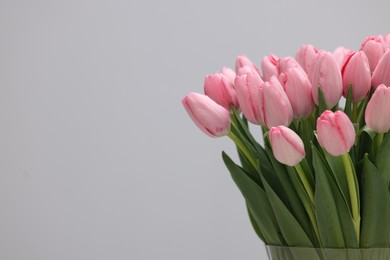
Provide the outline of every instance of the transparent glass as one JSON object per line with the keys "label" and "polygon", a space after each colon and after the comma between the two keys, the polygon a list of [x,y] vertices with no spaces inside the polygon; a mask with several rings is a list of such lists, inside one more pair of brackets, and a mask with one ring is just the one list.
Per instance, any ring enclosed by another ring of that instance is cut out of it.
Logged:
{"label": "transparent glass", "polygon": [[390,248],[373,248],[365,249],[361,248],[357,249],[352,249],[318,248],[308,248],[292,247],[270,246],[266,246],[267,250],[268,258],[271,260],[390,260]]}

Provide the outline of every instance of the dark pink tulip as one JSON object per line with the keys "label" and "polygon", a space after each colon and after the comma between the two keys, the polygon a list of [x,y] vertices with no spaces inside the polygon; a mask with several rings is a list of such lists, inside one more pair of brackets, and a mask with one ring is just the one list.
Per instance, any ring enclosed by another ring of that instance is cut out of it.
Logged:
{"label": "dark pink tulip", "polygon": [[292,107],[294,117],[297,118],[306,117],[310,115],[314,108],[314,102],[312,96],[312,87],[310,82],[306,74],[299,69],[295,67],[289,69],[284,73],[280,74],[279,79],[290,102]]}
{"label": "dark pink tulip", "polygon": [[321,146],[330,154],[334,156],[338,156],[347,153],[351,148],[354,144],[355,140],[355,130],[353,124],[345,113],[339,110],[333,113],[331,110],[327,110],[317,119],[317,129],[318,141]]}
{"label": "dark pink tulip", "polygon": [[370,66],[370,71],[374,71],[378,63],[382,56],[385,52],[386,49],[384,40],[382,36],[368,36],[363,42],[360,49],[361,50],[365,52],[368,58]]}
{"label": "dark pink tulip", "polygon": [[343,64],[344,64],[345,57],[352,51],[350,50],[349,50],[344,47],[340,46],[341,47],[338,47],[334,50],[333,55],[336,61],[340,68],[341,69]]}
{"label": "dark pink tulip", "polygon": [[385,133],[389,131],[390,127],[390,89],[383,84],[377,87],[368,104],[365,113],[365,118],[367,126],[375,131],[379,133]]}
{"label": "dark pink tulip", "polygon": [[234,88],[227,76],[221,73],[216,73],[211,75],[207,75],[204,82],[204,93],[216,102],[222,106],[226,109],[230,111],[232,106],[236,108],[239,108],[237,96]]}
{"label": "dark pink tulip", "polygon": [[233,85],[234,85],[234,81],[236,76],[236,74],[232,69],[225,67],[223,67],[221,71],[221,73],[225,75],[229,80],[229,82]]}
{"label": "dark pink tulip", "polygon": [[263,58],[261,62],[261,66],[263,74],[264,80],[268,81],[273,75],[278,75],[278,71],[277,66],[278,57],[273,54],[269,54],[268,56],[263,57]]}
{"label": "dark pink tulip", "polygon": [[259,99],[260,108],[262,119],[266,126],[269,128],[276,126],[283,125],[288,126],[293,119],[293,113],[292,109],[291,104],[288,98],[276,76],[272,76],[269,82],[265,82],[262,89],[259,93]]}
{"label": "dark pink tulip", "polygon": [[386,86],[390,86],[390,50],[387,50],[385,54],[383,55],[373,73],[372,78],[371,85],[375,88],[381,84],[385,84]]}
{"label": "dark pink tulip", "polygon": [[191,118],[198,127],[206,134],[212,137],[217,137],[227,135],[230,131],[230,116],[229,111],[215,102],[207,96],[196,93],[191,93],[182,99],[182,103]]}
{"label": "dark pink tulip", "polygon": [[368,94],[370,90],[371,86],[371,73],[368,59],[366,55],[362,50],[357,52],[351,52],[346,58],[342,68],[343,90],[343,94],[345,98],[347,96],[350,84],[352,87],[352,98],[354,102],[359,101],[365,98]]}
{"label": "dark pink tulip", "polygon": [[316,55],[316,59],[314,63],[312,72],[310,77],[312,84],[312,93],[314,101],[317,105],[319,104],[318,99],[318,88],[320,87],[324,95],[328,108],[331,108],[335,106],[341,98],[343,89],[342,82],[341,72],[339,67],[335,59],[331,53],[324,51],[319,51]]}
{"label": "dark pink tulip", "polygon": [[252,69],[258,73],[259,73],[259,71],[258,69],[250,59],[244,55],[237,56],[235,66],[237,75],[240,75],[240,69],[246,66],[250,67]]}
{"label": "dark pink tulip", "polygon": [[250,122],[254,124],[263,124],[262,118],[260,114],[259,99],[259,92],[263,81],[258,73],[249,67],[246,66],[241,69],[246,72],[241,75],[237,75],[235,82],[235,87],[240,108],[242,112],[248,120]]}
{"label": "dark pink tulip", "polygon": [[315,56],[318,51],[314,46],[310,45],[302,45],[296,54],[296,61],[298,62],[308,75],[310,74],[315,58]]}
{"label": "dark pink tulip", "polygon": [[299,136],[295,132],[289,128],[284,126],[279,126],[275,127],[272,127],[269,134],[272,150],[275,157],[278,161],[286,165],[290,166],[294,166],[298,164],[306,155],[303,142]]}

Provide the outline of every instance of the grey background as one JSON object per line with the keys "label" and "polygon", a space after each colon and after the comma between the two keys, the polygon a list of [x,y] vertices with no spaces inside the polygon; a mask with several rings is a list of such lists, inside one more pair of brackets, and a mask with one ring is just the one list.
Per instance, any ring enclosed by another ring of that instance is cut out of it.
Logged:
{"label": "grey background", "polygon": [[199,131],[187,116],[181,104],[181,98],[191,91],[202,92],[204,75],[218,70],[223,66],[233,67],[235,56],[244,53],[257,63],[270,51],[280,56],[293,55],[302,43],[311,43],[320,48],[332,50],[339,45],[357,49],[366,36],[390,32],[388,11],[390,6],[389,1],[226,1],[182,1],[178,0],[154,1],[92,1],[82,0],[60,1],[14,1],[0,0],[0,259],[12,260],[125,259],[143,260],[150,259],[266,259],[264,247],[252,230],[245,209],[244,202],[223,164],[220,155],[222,149],[234,154],[233,145],[225,138],[211,139]]}

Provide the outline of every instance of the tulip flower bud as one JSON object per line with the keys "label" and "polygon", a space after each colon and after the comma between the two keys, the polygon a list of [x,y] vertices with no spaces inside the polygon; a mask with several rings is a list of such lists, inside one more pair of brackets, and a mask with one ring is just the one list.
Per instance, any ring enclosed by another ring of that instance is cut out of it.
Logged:
{"label": "tulip flower bud", "polygon": [[368,127],[379,133],[385,133],[389,131],[390,127],[390,89],[383,84],[378,86],[367,105],[365,113],[365,120]]}
{"label": "tulip flower bud", "polygon": [[312,73],[309,77],[312,82],[312,93],[314,101],[318,106],[319,102],[318,93],[318,88],[321,88],[328,106],[326,107],[330,108],[334,107],[338,102],[342,95],[343,90],[341,72],[339,67],[335,59],[331,53],[324,51],[319,51],[316,56],[316,59],[314,63]]}
{"label": "tulip flower bud", "polygon": [[296,54],[296,61],[298,62],[308,75],[309,75],[312,69],[313,64],[315,59],[316,54],[318,51],[314,46],[310,45],[302,45],[301,47]]}
{"label": "tulip flower bud", "polygon": [[338,156],[349,152],[355,141],[355,130],[353,124],[345,113],[339,110],[333,113],[331,110],[327,110],[317,119],[317,129],[318,141],[321,146],[330,154],[334,156]]}
{"label": "tulip flower bud", "polygon": [[351,51],[345,48],[345,47],[339,46],[341,47],[338,47],[334,50],[333,55],[335,59],[337,64],[339,65],[340,69],[341,69],[344,63],[345,58]]}
{"label": "tulip flower bud", "polygon": [[386,52],[382,57],[376,67],[372,76],[371,85],[375,88],[381,84],[385,84],[386,86],[390,86],[390,49],[386,51]]}
{"label": "tulip flower bud", "polygon": [[387,34],[383,36],[384,41],[385,45],[386,50],[387,49],[390,48],[390,34]]}
{"label": "tulip flower bud", "polygon": [[230,116],[229,111],[215,102],[207,96],[196,93],[191,93],[182,99],[182,103],[191,118],[198,127],[206,134],[212,137],[217,137],[227,135],[230,131]]}
{"label": "tulip flower bud", "polygon": [[237,76],[235,80],[235,86],[238,100],[241,111],[248,120],[250,122],[254,124],[258,124],[259,125],[264,123],[260,114],[259,99],[259,92],[263,81],[258,73],[249,67],[246,66],[241,69],[247,72]]}
{"label": "tulip flower bud", "polygon": [[310,115],[314,108],[314,102],[312,96],[312,87],[310,82],[305,72],[303,72],[299,69],[297,67],[288,69],[285,73],[280,74],[279,79],[282,86],[291,104],[293,112],[294,117],[297,118],[306,117]]}
{"label": "tulip flower bud", "polygon": [[289,128],[284,126],[278,126],[276,127],[272,127],[269,134],[270,141],[272,148],[273,153],[276,159],[280,162],[286,165],[290,166],[294,166],[298,164],[306,155],[303,142],[299,136],[295,132]]}
{"label": "tulip flower bud", "polygon": [[368,59],[366,55],[362,50],[357,52],[351,52],[346,58],[342,68],[343,92],[344,97],[347,96],[350,84],[352,87],[352,99],[354,102],[359,101],[365,98],[369,92],[371,87],[371,73]]}
{"label": "tulip flower bud", "polygon": [[266,81],[270,80],[271,76],[276,75],[278,75],[278,70],[276,64],[277,66],[278,57],[273,54],[269,54],[268,56],[263,57],[263,58],[261,62],[261,66],[263,74],[264,80],[266,80]]}
{"label": "tulip flower bud", "polygon": [[272,76],[269,82],[265,82],[262,89],[259,92],[260,110],[263,121],[268,128],[276,126],[283,125],[288,126],[291,122],[293,118],[293,113],[292,109],[291,104],[288,98],[276,76]]}
{"label": "tulip flower bud", "polygon": [[226,109],[230,111],[232,106],[238,109],[239,105],[235,90],[233,86],[225,75],[221,73],[216,73],[211,75],[207,75],[204,82],[204,93],[216,102],[222,106]]}
{"label": "tulip flower bud", "polygon": [[244,66],[244,67],[239,68],[238,73],[237,71],[236,77],[239,76],[249,73],[256,70],[254,70],[254,69],[248,66]]}
{"label": "tulip flower bud", "polygon": [[251,60],[244,55],[241,55],[236,58],[235,68],[236,66],[236,71],[237,75],[240,75],[240,68],[242,68],[246,66],[250,67],[252,69],[258,73],[259,73],[259,71],[258,69]]}
{"label": "tulip flower bud", "polygon": [[221,71],[221,73],[225,75],[228,79],[230,83],[230,84],[234,86],[234,82],[236,75],[236,74],[232,69],[225,67],[223,67]]}
{"label": "tulip flower bud", "polygon": [[292,68],[296,68],[300,70],[304,73],[306,74],[306,73],[299,63],[293,58],[291,57],[284,57],[278,59],[276,67],[277,65],[278,72],[277,76],[278,76],[282,73],[285,73],[288,69]]}
{"label": "tulip flower bud", "polygon": [[386,50],[384,40],[382,36],[368,36],[363,42],[360,49],[361,50],[365,52],[368,58],[370,66],[370,71],[374,71],[378,63],[385,51]]}

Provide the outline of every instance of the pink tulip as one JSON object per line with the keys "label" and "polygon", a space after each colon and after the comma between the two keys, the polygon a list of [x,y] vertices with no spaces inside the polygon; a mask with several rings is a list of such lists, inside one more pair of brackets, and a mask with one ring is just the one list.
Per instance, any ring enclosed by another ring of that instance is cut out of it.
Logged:
{"label": "pink tulip", "polygon": [[349,55],[347,54],[350,54],[351,50],[349,50],[344,47],[340,46],[341,47],[338,47],[334,50],[333,55],[335,59],[337,64],[339,65],[340,69],[341,69],[343,64],[344,64],[345,57]]}
{"label": "pink tulip", "polygon": [[341,72],[339,67],[335,59],[331,53],[324,51],[319,51],[316,56],[316,59],[314,63],[312,73],[310,78],[312,82],[312,93],[314,101],[317,105],[319,104],[318,93],[318,88],[321,88],[328,106],[326,107],[330,108],[334,107],[338,102],[342,95],[343,88],[342,81]]}
{"label": "pink tulip", "polygon": [[222,74],[226,76],[231,84],[232,85],[234,85],[234,81],[236,76],[236,74],[232,69],[225,67],[223,67],[221,71]]}
{"label": "pink tulip", "polygon": [[263,57],[263,58],[261,62],[261,66],[263,74],[264,80],[268,81],[273,75],[278,75],[278,71],[277,67],[278,57],[273,54],[269,54],[268,56]]}
{"label": "pink tulip", "polygon": [[236,58],[235,68],[236,66],[236,71],[237,75],[240,75],[240,69],[246,66],[250,67],[252,69],[258,73],[259,73],[259,71],[258,69],[251,60],[244,55],[241,55]]}
{"label": "pink tulip", "polygon": [[384,40],[382,36],[368,36],[363,42],[360,49],[361,50],[365,52],[368,58],[370,66],[370,71],[374,71],[380,59],[385,52],[386,49],[385,46]]}
{"label": "pink tulip", "polygon": [[354,102],[359,101],[365,98],[368,94],[370,90],[371,86],[371,73],[368,59],[366,55],[362,50],[357,52],[351,52],[346,58],[342,68],[343,90],[343,94],[345,98],[347,96],[350,84],[352,87],[352,99]]}
{"label": "pink tulip", "polygon": [[306,73],[299,63],[293,58],[291,57],[281,57],[283,58],[279,58],[276,65],[278,70],[278,72],[277,76],[278,76],[282,73],[285,73],[288,69],[292,68],[296,68],[300,70],[304,73],[306,74]]}
{"label": "pink tulip", "polygon": [[280,162],[286,165],[290,166],[294,166],[298,164],[306,155],[303,142],[299,136],[295,132],[289,128],[284,126],[278,126],[276,127],[272,127],[269,134],[271,144],[273,153],[276,159]]}
{"label": "pink tulip", "polygon": [[372,129],[376,132],[381,133],[385,133],[389,131],[390,127],[390,89],[383,84],[379,85],[368,103],[365,113],[365,118],[367,126]]}
{"label": "pink tulip", "polygon": [[390,86],[390,50],[387,50],[385,54],[383,55],[373,73],[372,78],[371,85],[375,88],[381,84],[385,84],[386,86]]}
{"label": "pink tulip", "polygon": [[386,49],[390,48],[390,34],[387,34],[383,36],[384,41]]}
{"label": "pink tulip", "polygon": [[290,102],[292,107],[294,117],[297,118],[306,117],[310,115],[313,110],[314,106],[314,102],[312,96],[312,87],[310,82],[306,74],[296,67],[288,69],[285,73],[280,74],[279,79]]}
{"label": "pink tulip", "polygon": [[318,51],[314,46],[310,45],[302,45],[296,54],[296,59],[297,61],[309,76],[310,72],[311,73],[312,68],[315,58],[315,56]]}
{"label": "pink tulip", "polygon": [[204,82],[204,93],[216,102],[222,106],[226,109],[230,111],[232,106],[238,109],[238,101],[235,90],[233,86],[230,82],[227,76],[221,73],[216,73],[211,75],[207,75]]}
{"label": "pink tulip", "polygon": [[239,76],[246,74],[250,72],[255,71],[252,67],[246,66],[239,68],[237,73],[236,76],[236,77]]}
{"label": "pink tulip", "polygon": [[262,119],[266,126],[269,128],[276,126],[283,125],[288,126],[291,122],[293,118],[293,113],[292,109],[291,104],[288,98],[276,76],[272,76],[269,82],[265,82],[262,89],[259,93],[260,112],[261,112]]}
{"label": "pink tulip", "polygon": [[241,75],[237,75],[235,82],[235,86],[238,100],[240,108],[242,112],[248,120],[250,122],[254,124],[258,124],[259,125],[264,123],[260,114],[259,99],[259,92],[263,81],[258,73],[249,67],[246,66],[241,69],[247,71]]}
{"label": "pink tulip", "polygon": [[194,122],[203,132],[212,137],[217,137],[227,135],[230,131],[230,116],[229,111],[215,102],[207,96],[192,92],[182,99],[182,103],[191,118]]}
{"label": "pink tulip", "polygon": [[355,130],[353,124],[345,113],[339,110],[333,113],[332,111],[326,110],[317,120],[317,127],[318,141],[321,146],[330,154],[334,156],[338,156],[347,153],[351,148],[354,144],[355,140]]}

